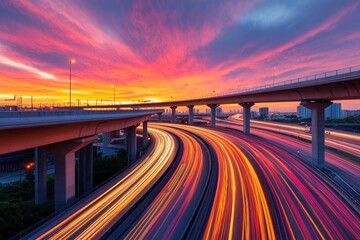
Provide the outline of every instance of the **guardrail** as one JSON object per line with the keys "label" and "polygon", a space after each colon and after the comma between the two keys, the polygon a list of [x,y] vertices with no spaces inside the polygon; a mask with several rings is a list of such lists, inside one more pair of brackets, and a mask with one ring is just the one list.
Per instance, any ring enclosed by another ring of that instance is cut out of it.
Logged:
{"label": "guardrail", "polygon": [[0,111],[0,118],[4,118],[25,117],[42,117],[63,116],[79,116],[88,115],[92,116],[95,115],[112,114],[116,114],[133,113],[136,111],[141,112],[139,111],[163,110],[158,108],[153,108],[155,109],[139,110],[110,110],[112,111],[106,110],[71,110],[65,111],[61,110],[33,111]]}
{"label": "guardrail", "polygon": [[[283,86],[287,86],[292,84],[296,84],[301,82],[321,80],[337,77],[342,78],[340,77],[345,77],[352,73],[357,73],[360,77],[360,65],[356,65],[349,67],[335,70],[324,72],[314,74],[288,80],[259,86],[251,88],[223,92],[210,94],[208,95],[204,95],[190,99],[188,98],[172,99],[173,102],[188,100],[196,100],[205,99],[224,96],[229,95],[237,94],[248,93],[255,91],[269,89],[276,87]],[[85,109],[91,107],[95,106],[80,105],[79,107]],[[144,104],[142,103],[134,103],[131,105],[135,107],[138,104]],[[101,104],[97,105],[100,109],[103,105],[101,101]],[[106,104],[104,105],[110,108],[114,108],[110,105]],[[149,102],[149,108],[150,107],[153,102]],[[121,102],[119,105],[113,107],[121,107]],[[77,109],[73,106],[73,110]],[[164,102],[171,102],[169,101],[161,101]],[[128,103],[122,103],[125,104],[130,104]],[[65,108],[67,107],[62,107]]]}
{"label": "guardrail", "polygon": [[336,77],[336,76],[343,77],[349,75],[347,74],[358,72],[360,77],[360,65],[359,65],[344,68],[330,71],[319,73],[314,74],[288,80],[271,84],[268,84],[256,87],[245,89],[233,91],[229,92],[229,91],[211,95],[205,96],[198,98],[199,99],[203,99],[207,98],[223,96],[227,95],[236,94],[247,93],[259,90],[269,89],[275,87],[296,84],[300,82],[319,80]]}

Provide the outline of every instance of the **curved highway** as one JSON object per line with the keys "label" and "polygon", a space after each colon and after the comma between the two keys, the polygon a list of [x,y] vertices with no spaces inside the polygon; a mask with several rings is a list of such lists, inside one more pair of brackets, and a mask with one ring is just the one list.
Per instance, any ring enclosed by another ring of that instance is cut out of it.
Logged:
{"label": "curved highway", "polygon": [[358,239],[360,235],[359,218],[360,214],[358,206],[353,207],[331,183],[327,181],[323,174],[310,166],[300,157],[286,150],[286,147],[279,147],[263,139],[245,136],[238,132],[231,130],[223,130],[221,134],[232,140],[249,158],[256,169],[257,176],[262,179],[261,183],[266,193],[269,204],[272,206],[272,217],[277,227],[277,232],[280,238],[321,239]]}
{"label": "curved highway", "polygon": [[[49,223],[47,227],[38,233],[26,238],[51,239],[98,239],[105,234],[111,239],[178,239],[183,238],[212,239],[360,239],[360,210],[357,202],[351,200],[325,172],[311,166],[306,159],[310,156],[308,152],[309,144],[296,139],[276,134],[268,131],[258,130],[262,137],[246,136],[236,129],[224,128],[211,129],[182,125],[161,123],[157,124],[151,123],[151,130],[156,141],[156,146],[148,156],[128,171],[121,180],[117,179],[115,185],[73,209],[71,214],[66,214],[54,223]],[[352,162],[353,173],[350,165],[345,165],[344,174],[352,175],[351,181],[359,181],[359,163]],[[327,155],[327,160],[338,165],[349,161],[335,155]],[[176,164],[172,164],[175,158],[177,145],[172,135],[176,135],[183,149],[177,156]],[[165,181],[156,188],[152,186],[159,181]],[[144,199],[138,206],[134,205],[140,198]],[[297,154],[295,149],[302,149],[301,154]],[[110,229],[115,223],[118,228]]]}
{"label": "curved highway", "polygon": [[[306,139],[311,140],[311,136],[308,135],[299,130],[302,127],[281,124],[277,123],[270,123],[262,124],[264,123],[257,120],[251,130],[254,135],[265,139],[273,144],[286,149],[291,152],[296,153],[298,151],[305,161],[311,160],[311,143],[305,142],[298,139],[295,137],[299,136]],[[336,175],[337,180],[344,184],[348,185],[347,189],[355,194],[360,198],[360,165],[357,161],[350,160],[331,151],[326,150],[325,156],[326,158],[326,167]],[[356,156],[360,153],[360,138],[359,134],[343,133],[337,133],[341,135],[334,137],[336,132],[331,132],[331,136],[327,135],[326,145],[342,151],[350,153]],[[227,121],[220,121],[220,126],[236,129],[242,131],[242,121],[240,121],[238,117],[234,117]],[[227,123],[231,123],[231,125],[227,125]],[[290,136],[283,135],[284,133]]]}
{"label": "curved highway", "polygon": [[[215,152],[218,162],[218,173],[215,196],[205,228],[199,230],[203,239],[232,239],[236,238],[247,239],[285,239],[289,238],[316,239],[327,239],[335,238],[356,239],[360,237],[359,218],[360,214],[358,206],[352,204],[326,177],[323,173],[311,167],[304,159],[285,147],[279,147],[264,139],[245,136],[238,131],[226,129],[215,130],[182,125],[162,124],[160,125],[183,130],[205,141]],[[176,206],[186,204],[172,201],[154,201],[124,238],[130,239],[139,238],[181,238],[182,235],[177,235],[172,229],[177,227],[178,222],[174,216],[183,214]],[[178,181],[170,183],[181,188],[186,182]],[[159,218],[164,225],[154,224]]]}
{"label": "curved highway", "polygon": [[[327,129],[325,136],[325,145],[331,147],[350,153],[355,156],[360,157],[360,147],[359,149],[360,141],[360,135],[358,134],[349,133],[337,131],[328,131]],[[312,138],[310,133],[305,131],[305,127],[293,124],[284,124],[273,122],[259,121],[255,120],[251,120],[251,129],[257,129],[268,130],[276,133],[280,133],[293,136],[302,138],[311,141]],[[241,115],[238,114],[230,117],[229,118],[230,121],[222,121],[224,122],[237,123],[242,125],[242,120]]]}
{"label": "curved highway", "polygon": [[[179,137],[184,147],[183,153],[179,164],[166,184],[157,194],[155,199],[147,207],[135,222],[128,222],[119,226],[117,230],[112,235],[111,239],[157,239],[184,238],[197,235],[205,225],[207,216],[210,211],[215,191],[215,185],[217,178],[217,161],[211,153],[211,149],[203,143],[203,141],[193,135],[175,128],[170,127],[170,125],[157,125],[151,124],[153,128],[171,133]],[[124,229],[129,229],[125,234]],[[133,219],[132,214],[128,218]]]}
{"label": "curved highway", "polygon": [[[255,170],[247,158],[236,145],[218,132],[208,129],[168,124],[151,124],[152,127],[166,130],[177,135],[185,142],[190,141],[186,145],[191,147],[188,153],[184,153],[182,161],[187,163],[186,165],[180,164],[169,183],[160,191],[158,196],[150,205],[127,233],[124,237],[114,232],[112,239],[124,238],[129,239],[146,239],[194,237],[198,238],[202,237],[206,239],[230,239],[239,237],[248,238],[262,238],[275,239],[276,235],[270,209],[267,202],[265,194]],[[188,236],[183,232],[193,225],[190,216],[195,215],[191,211],[196,211],[200,194],[204,192],[204,183],[210,172],[208,160],[209,154],[204,159],[204,147],[195,142],[196,138],[206,142],[208,147],[214,152],[217,160],[217,177],[210,189],[214,188],[215,196],[209,209],[199,212],[197,216],[208,215],[203,227],[197,228],[193,226]],[[195,198],[196,205],[192,204]]]}
{"label": "curved highway", "polygon": [[24,237],[26,239],[98,239],[122,217],[126,214],[129,209],[142,197],[161,176],[171,164],[175,156],[177,144],[172,136],[166,132],[153,129],[148,129],[153,137],[153,142],[156,142],[156,147],[151,149],[151,152],[134,166],[129,169],[123,174],[110,182],[93,194],[91,198],[86,200],[83,204],[78,204],[67,211],[61,216],[50,222],[46,226],[42,226],[40,230]]}

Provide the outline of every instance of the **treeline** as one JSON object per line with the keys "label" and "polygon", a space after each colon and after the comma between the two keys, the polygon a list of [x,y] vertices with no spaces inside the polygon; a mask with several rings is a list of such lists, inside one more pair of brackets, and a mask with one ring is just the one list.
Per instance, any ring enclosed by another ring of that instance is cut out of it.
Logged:
{"label": "treeline", "polygon": [[331,119],[326,121],[326,123],[345,123],[360,124],[360,115],[356,116],[353,116],[341,119]]}

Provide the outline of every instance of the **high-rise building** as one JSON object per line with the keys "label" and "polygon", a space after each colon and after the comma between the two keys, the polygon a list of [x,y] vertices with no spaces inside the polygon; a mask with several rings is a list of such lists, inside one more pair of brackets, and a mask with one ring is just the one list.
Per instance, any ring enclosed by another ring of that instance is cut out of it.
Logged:
{"label": "high-rise building", "polygon": [[251,111],[250,114],[250,118],[253,119],[257,117],[258,113],[255,111]]}
{"label": "high-rise building", "polygon": [[259,112],[260,118],[267,118],[269,115],[269,108],[267,107],[262,107],[264,108],[259,108]]}
{"label": "high-rise building", "polygon": [[301,119],[307,119],[311,118],[311,110],[301,105],[300,104],[297,108],[297,117]]}
{"label": "high-rise building", "polygon": [[[341,103],[333,103],[333,104],[326,108],[325,111],[325,118],[326,120],[333,119],[338,119],[342,118]],[[311,110],[299,105],[297,108],[297,116],[302,119],[307,119],[312,117],[312,113]]]}
{"label": "high-rise building", "polygon": [[326,108],[325,111],[325,119],[340,119],[342,118],[341,103],[333,103],[333,104]]}

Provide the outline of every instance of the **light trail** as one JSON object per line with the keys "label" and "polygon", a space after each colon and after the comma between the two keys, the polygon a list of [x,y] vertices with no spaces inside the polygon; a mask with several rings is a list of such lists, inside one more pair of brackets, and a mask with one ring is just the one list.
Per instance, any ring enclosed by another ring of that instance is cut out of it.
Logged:
{"label": "light trail", "polygon": [[[111,188],[105,192],[101,199],[95,198],[94,205],[87,203],[72,216],[59,221],[59,225],[55,226],[55,233],[46,230],[39,238],[56,239],[70,238],[77,239],[99,238],[125,213],[129,210],[133,203],[145,193],[155,181],[146,178],[158,179],[166,170],[158,171],[162,152],[170,145],[168,159],[174,158],[175,144],[170,144],[173,140],[169,134],[176,134],[184,146],[179,164],[164,186],[144,209],[139,216],[129,224],[126,239],[182,238],[196,215],[211,167],[211,156],[204,146],[208,146],[216,156],[217,164],[217,180],[211,185],[215,193],[208,210],[197,214],[205,214],[208,218],[198,230],[203,239],[295,239],[360,239],[360,212],[358,208],[351,205],[335,187],[325,178],[324,174],[309,165],[303,158],[310,158],[309,148],[310,144],[291,137],[283,136],[273,132],[256,129],[252,131],[263,138],[247,136],[233,129],[218,128],[213,129],[161,123],[163,124],[151,124],[153,131],[159,134],[157,141],[160,151],[154,150],[156,159],[147,166],[154,169],[147,174],[139,170],[130,172],[140,178],[126,184],[126,177],[118,183],[122,186],[111,193]],[[344,167],[355,180],[359,181],[359,165],[335,155],[331,154],[327,156],[327,161]],[[171,160],[163,160],[162,166],[163,170],[170,164]],[[301,155],[297,157],[295,149],[301,149]],[[120,237],[112,236],[115,240]],[[146,165],[145,159],[142,164]]]}
{"label": "light trail", "polygon": [[[206,141],[214,150],[217,155],[219,167],[215,198],[203,236],[204,239],[232,239],[236,238],[247,239],[275,239],[279,238],[286,239],[290,238],[315,239],[331,239],[336,238],[359,239],[359,211],[350,207],[333,186],[325,180],[321,174],[297,158],[295,154],[290,154],[287,149],[288,144],[281,148],[263,139],[245,136],[237,131],[229,130],[219,131],[182,125],[168,125],[188,131]],[[148,230],[153,231],[160,231],[156,225],[151,225]],[[129,239],[140,237],[149,237],[146,235],[128,235]],[[162,214],[153,208],[150,216]],[[173,222],[169,214],[161,217]],[[163,201],[164,205],[173,206],[172,202]],[[143,220],[141,225],[146,226],[150,222]],[[164,235],[169,239],[175,235]],[[300,141],[292,139],[295,144]],[[277,134],[268,133],[272,136]]]}
{"label": "light trail", "polygon": [[[272,127],[269,129],[276,129],[280,128],[285,129],[296,130],[302,132],[304,131],[304,126],[297,126],[286,124],[272,122],[268,122],[255,120],[251,120],[251,124],[259,125],[264,126],[268,126]],[[354,140],[356,141],[360,141],[360,137],[358,134],[346,133],[335,131],[328,131],[330,134],[336,137],[340,137],[346,139]],[[234,121],[240,121],[242,122],[243,121],[239,119],[242,119],[241,115],[237,114],[230,117],[228,118]]]}
{"label": "light trail", "polygon": [[152,149],[149,155],[146,156],[144,160],[140,162],[119,179],[117,177],[117,182],[113,181],[113,186],[105,189],[99,194],[85,204],[80,206],[75,209],[70,209],[70,214],[66,215],[37,234],[26,236],[26,238],[37,239],[98,239],[130,209],[147,191],[159,178],[162,174],[169,166],[174,159],[177,146],[176,142],[170,134],[154,129],[149,128],[149,132],[151,133],[156,144],[156,148]]}
{"label": "light trail", "polygon": [[239,149],[236,145],[227,138],[210,129],[203,129],[192,127],[187,128],[207,141],[214,149],[217,154],[219,166],[219,173],[216,194],[213,205],[203,237],[205,239],[231,239],[235,238],[248,239],[252,239],[256,238],[263,239],[275,239],[275,233],[273,221],[272,221],[269,207],[262,187],[254,169],[247,158]]}
{"label": "light trail", "polygon": [[180,164],[170,181],[163,189],[130,231],[124,239],[182,238],[177,229],[184,229],[189,223],[182,219],[190,219],[185,212],[191,209],[191,202],[195,192],[202,191],[201,183],[196,180],[206,173],[200,166],[203,159],[200,147],[189,134],[178,130],[179,129],[190,132],[207,142],[215,153],[218,161],[218,179],[212,187],[216,187],[215,195],[208,219],[203,229],[196,229],[203,233],[203,239],[230,239],[241,237],[245,239],[254,238],[276,239],[276,235],[267,201],[259,179],[254,169],[247,158],[236,145],[213,130],[182,125],[164,124],[151,124],[156,128],[164,129],[179,136],[188,148],[194,148],[184,156],[182,161],[186,161],[188,165]]}
{"label": "light trail", "polygon": [[316,238],[327,239],[359,239],[360,234],[359,215],[358,210],[352,210],[346,202],[321,176],[320,174],[283,149],[276,146],[261,139],[245,136],[234,131],[227,130],[223,133],[238,145],[251,159],[259,174],[265,181],[262,182],[263,186],[267,188],[271,194],[272,204],[276,208],[274,216],[276,220],[282,238],[289,238],[312,239]]}
{"label": "light trail", "polygon": [[[329,133],[325,135],[325,145],[337,149],[350,153],[360,158],[360,135],[358,134],[337,132],[338,131],[325,131]],[[312,137],[309,133],[304,133],[304,127],[289,125],[287,124],[273,123],[261,121],[251,120],[251,125],[252,131],[258,128],[261,129],[285,134],[306,139],[311,141]],[[222,121],[225,122],[234,123],[238,124],[242,124],[242,120],[239,119],[239,115],[235,115],[230,117],[228,121]]]}
{"label": "light trail", "polygon": [[[211,169],[210,156],[204,149],[198,139],[182,131],[170,127],[166,125],[151,124],[151,127],[174,134],[181,139],[184,148],[179,165],[167,183],[148,207],[138,221],[133,225],[131,229],[123,239],[156,239],[183,238],[187,231],[197,209],[201,201],[206,188]],[[114,240],[120,237],[115,235]]]}
{"label": "light trail", "polygon": [[245,239],[248,238],[260,238],[275,239],[275,235],[274,228],[266,198],[258,177],[246,156],[241,152],[237,146],[226,138],[220,135],[216,131],[204,128],[200,128],[189,126],[181,125],[177,128],[188,131],[203,139],[214,149],[218,160],[218,180],[216,184],[216,189],[215,198],[203,236],[206,239],[232,239],[240,236]]}
{"label": "light trail", "polygon": [[[270,141],[274,144],[281,146],[285,146],[292,151],[295,152],[299,151],[302,155],[306,155],[307,159],[311,159],[311,144],[299,140],[295,138],[279,134],[281,128],[262,128],[262,125],[257,125],[257,127],[251,130],[254,135],[262,137]],[[352,161],[333,153],[334,152],[326,151],[325,155],[326,159],[326,165],[328,162],[328,166],[343,177],[350,180],[354,184],[352,184],[359,192],[360,188],[360,182],[359,178],[360,166],[358,162]],[[360,142],[356,142],[350,143],[341,141],[341,139],[330,139],[325,141],[326,145],[342,151],[350,153],[356,156],[360,156],[360,147],[359,149]],[[231,121],[224,121],[226,122],[230,122],[237,125],[226,126],[228,125],[220,123],[220,126],[229,127],[240,130],[242,130],[242,126],[240,127],[239,123],[243,123],[238,120],[233,120]],[[299,136],[299,133],[292,131],[288,131],[287,134],[295,137]],[[311,136],[303,134],[299,137],[311,140]],[[351,134],[355,136],[357,134]]]}

